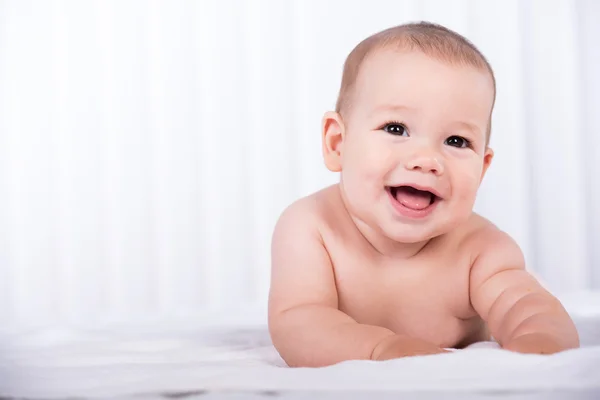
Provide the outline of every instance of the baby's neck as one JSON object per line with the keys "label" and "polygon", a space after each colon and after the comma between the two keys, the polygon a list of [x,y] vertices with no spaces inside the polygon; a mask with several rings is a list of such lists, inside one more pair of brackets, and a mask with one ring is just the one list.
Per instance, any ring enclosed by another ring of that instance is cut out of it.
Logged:
{"label": "baby's neck", "polygon": [[382,257],[404,260],[412,258],[418,255],[432,243],[437,238],[429,239],[414,243],[407,243],[399,242],[388,237],[384,233],[377,230],[350,211],[349,207],[344,195],[343,184],[339,183],[337,186],[337,195],[346,212],[348,217],[352,220],[354,225],[373,252]]}
{"label": "baby's neck", "polygon": [[414,243],[404,243],[396,241],[386,237],[373,229],[363,221],[355,217],[351,216],[357,229],[375,252],[384,257],[405,260],[410,259],[420,254],[435,239],[430,239]]}

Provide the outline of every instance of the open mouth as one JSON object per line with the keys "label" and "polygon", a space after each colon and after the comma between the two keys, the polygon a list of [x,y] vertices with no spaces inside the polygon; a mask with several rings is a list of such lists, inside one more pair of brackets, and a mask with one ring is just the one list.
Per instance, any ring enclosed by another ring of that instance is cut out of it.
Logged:
{"label": "open mouth", "polygon": [[422,190],[409,186],[398,186],[396,187],[388,187],[386,188],[392,197],[400,204],[408,209],[416,211],[421,211],[426,209],[441,199],[438,196],[431,192],[426,190]]}

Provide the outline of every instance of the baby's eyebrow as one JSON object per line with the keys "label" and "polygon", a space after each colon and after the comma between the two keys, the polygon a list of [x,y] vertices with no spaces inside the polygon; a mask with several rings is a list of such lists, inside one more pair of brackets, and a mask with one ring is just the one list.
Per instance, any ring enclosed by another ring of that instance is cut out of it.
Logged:
{"label": "baby's eyebrow", "polygon": [[411,111],[413,111],[416,109],[414,107],[398,104],[384,104],[376,107],[372,110],[372,114],[377,114],[385,112]]}
{"label": "baby's eyebrow", "polygon": [[450,125],[452,126],[456,126],[470,131],[473,133],[477,134],[481,133],[481,131],[476,124],[465,121],[455,121]]}

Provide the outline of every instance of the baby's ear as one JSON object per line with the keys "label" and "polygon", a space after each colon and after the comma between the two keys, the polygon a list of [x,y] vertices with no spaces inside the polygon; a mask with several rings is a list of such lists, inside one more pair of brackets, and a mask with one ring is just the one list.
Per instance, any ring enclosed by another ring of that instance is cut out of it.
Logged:
{"label": "baby's ear", "polygon": [[482,173],[481,177],[480,182],[482,181],[485,175],[485,174],[489,167],[492,161],[494,154],[493,150],[489,147],[487,147],[484,154],[483,165]]}
{"label": "baby's ear", "polygon": [[328,169],[333,172],[340,172],[342,168],[342,148],[345,135],[345,128],[340,114],[336,112],[326,112],[322,120],[322,147],[325,164]]}

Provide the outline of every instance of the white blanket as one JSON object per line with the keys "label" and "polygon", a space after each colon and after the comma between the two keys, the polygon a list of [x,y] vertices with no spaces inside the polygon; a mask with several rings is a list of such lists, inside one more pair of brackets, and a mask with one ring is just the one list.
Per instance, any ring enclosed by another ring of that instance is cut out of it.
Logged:
{"label": "white blanket", "polygon": [[413,398],[465,398],[477,394],[510,394],[528,398],[600,398],[600,294],[595,294],[567,304],[578,326],[584,347],[550,356],[524,355],[500,350],[495,343],[481,343],[450,354],[408,358],[382,362],[350,361],[326,368],[312,369],[288,369],[272,346],[265,326],[198,329],[124,329],[117,331],[74,332],[60,329],[4,334],[0,337],[0,396],[34,398],[109,398],[132,396],[139,398],[182,397],[188,398],[257,398],[275,395],[288,398],[374,398],[387,398],[399,393],[409,394]]}

